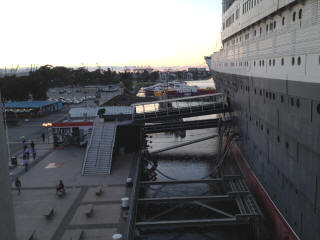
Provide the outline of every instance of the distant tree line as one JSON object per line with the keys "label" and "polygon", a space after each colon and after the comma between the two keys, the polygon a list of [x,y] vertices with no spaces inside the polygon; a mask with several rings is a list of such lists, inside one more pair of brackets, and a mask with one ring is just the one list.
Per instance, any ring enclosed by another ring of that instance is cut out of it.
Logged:
{"label": "distant tree line", "polygon": [[43,100],[47,98],[46,94],[48,89],[53,87],[74,86],[80,86],[100,84],[116,84],[122,82],[126,90],[129,91],[132,89],[132,81],[133,79],[142,81],[157,80],[158,76],[158,72],[152,72],[150,73],[146,71],[141,73],[123,72],[117,72],[110,69],[105,70],[101,69],[98,69],[94,71],[90,71],[83,67],[76,69],[68,68],[61,66],[54,67],[50,65],[45,65],[34,71],[30,72],[29,76],[5,76],[0,79],[0,87],[2,98],[5,100],[27,100],[31,97],[36,100]]}

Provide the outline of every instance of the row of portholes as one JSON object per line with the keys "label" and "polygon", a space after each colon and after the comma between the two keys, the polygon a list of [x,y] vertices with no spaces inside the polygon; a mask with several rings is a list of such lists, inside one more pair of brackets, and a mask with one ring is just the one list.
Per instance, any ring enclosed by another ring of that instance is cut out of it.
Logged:
{"label": "row of portholes", "polygon": [[[267,34],[269,30],[271,31],[275,29],[276,29],[276,21],[272,21],[268,24],[267,22],[266,27],[266,32]],[[295,22],[297,13],[294,11],[292,15],[292,21]],[[302,17],[302,10],[301,8],[298,12],[298,17],[301,21]],[[238,37],[234,38],[236,39],[232,39],[232,44],[238,43]],[[283,16],[282,19],[282,24],[284,27],[285,23],[285,16]],[[257,32],[255,28],[253,32],[253,36],[254,38],[257,34]],[[262,34],[262,27],[260,27],[259,29],[260,37]],[[249,36],[251,35],[247,35],[245,39],[249,39]],[[239,42],[241,42],[241,37],[240,35]],[[227,43],[227,46],[229,46],[229,40]],[[248,34],[250,33],[246,33]]]}
{"label": "row of portholes", "polygon": [[[275,93],[271,93],[273,92],[266,91],[265,94],[266,98],[271,100],[275,100],[276,96]],[[300,99],[297,98],[295,101],[294,98],[291,98],[290,102],[292,107],[293,106],[296,105],[298,109],[300,106]],[[284,104],[284,97],[282,94],[280,98],[282,104],[283,102]],[[320,103],[318,106],[317,112],[320,114]],[[261,88],[259,93],[261,97],[263,94],[263,92]],[[257,90],[255,87],[254,94],[257,94]],[[246,90],[248,91],[251,89],[248,87],[246,87]],[[241,88],[242,90],[242,87]]]}
{"label": "row of portholes", "polygon": [[[292,57],[291,59],[291,63],[293,67],[297,62],[298,67],[299,66],[300,66],[302,62],[302,60],[300,56],[296,57]],[[245,62],[241,62],[233,64],[231,62],[231,66],[241,66],[239,67],[245,66],[249,66],[249,62],[247,61]],[[269,59],[269,66],[273,65],[274,67],[276,64],[276,59]],[[259,60],[259,66],[264,66],[264,60]],[[281,66],[283,66],[285,65],[285,61],[284,58],[281,58]],[[213,64],[216,66],[220,67],[223,65],[221,64]],[[320,64],[320,55],[318,58],[318,64]],[[255,68],[256,66],[256,62],[255,60],[253,64]],[[224,63],[224,66],[228,66],[228,63]]]}
{"label": "row of portholes", "polygon": [[[290,101],[291,106],[297,105],[296,106],[298,109],[300,106],[300,99],[298,98],[295,99],[292,97],[291,96]],[[266,91],[266,98],[269,98],[271,100],[276,100],[276,96],[275,93],[270,92]],[[242,90],[242,89],[246,91],[250,92],[250,88],[251,87],[247,86],[240,85],[240,89]],[[320,113],[320,102],[318,105],[317,103],[316,110],[319,115]],[[284,95],[281,95],[280,98],[281,103],[284,103],[285,101]],[[261,88],[259,92],[260,96],[263,96],[263,91]],[[255,87],[254,92],[255,96],[257,94],[257,90]],[[225,92],[228,94],[229,94],[229,90],[228,92],[225,88]]]}
{"label": "row of portholes", "polygon": [[296,102],[296,105],[299,109],[300,105],[300,101],[297,97],[296,101],[294,101],[294,98],[291,98],[290,102],[292,107],[293,106],[294,106]]}
{"label": "row of portholes", "polygon": [[[276,64],[276,59],[269,59],[269,66],[275,66]],[[297,58],[297,65],[299,65],[300,67],[301,63],[301,58],[299,55]],[[259,60],[259,66],[264,66],[264,60]],[[293,67],[295,64],[295,57],[292,57],[291,62]],[[281,66],[284,66],[285,62],[283,57],[281,60]],[[254,68],[256,65],[256,61],[254,61]],[[320,56],[319,58],[319,64],[320,62]]]}
{"label": "row of portholes", "polygon": [[[261,132],[262,130],[263,132],[264,128],[263,124],[262,124],[259,126],[259,123],[256,119],[256,127],[259,129],[260,126]],[[286,140],[285,145],[286,149],[289,149],[289,144]],[[280,136],[277,136],[277,142],[280,143],[281,141]],[[270,133],[270,132],[268,128],[267,128],[266,132],[268,136]],[[252,118],[250,115],[250,120],[251,122]]]}

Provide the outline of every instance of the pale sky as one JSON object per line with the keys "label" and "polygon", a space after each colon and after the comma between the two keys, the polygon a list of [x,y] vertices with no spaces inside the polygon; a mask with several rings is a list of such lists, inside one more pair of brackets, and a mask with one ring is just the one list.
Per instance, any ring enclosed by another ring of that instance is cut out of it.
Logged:
{"label": "pale sky", "polygon": [[220,36],[221,24],[221,0],[49,0],[0,0],[1,11],[0,16],[1,29],[0,42],[0,67],[14,65],[27,66],[31,64],[76,65],[83,63],[87,65],[116,65],[120,66],[131,65],[171,66],[184,65],[197,65],[204,62],[203,57],[212,53]]}

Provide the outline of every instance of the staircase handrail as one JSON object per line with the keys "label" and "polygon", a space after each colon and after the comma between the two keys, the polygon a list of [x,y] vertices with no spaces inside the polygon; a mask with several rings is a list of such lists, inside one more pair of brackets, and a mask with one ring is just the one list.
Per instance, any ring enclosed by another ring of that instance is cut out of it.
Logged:
{"label": "staircase handrail", "polygon": [[111,153],[110,162],[109,175],[111,172],[112,164],[113,156],[113,152],[115,141],[117,126],[117,124],[115,124],[114,127],[113,135],[113,139],[111,149]]}
{"label": "staircase handrail", "polygon": [[87,146],[83,162],[82,169],[82,175],[84,175],[84,170],[87,159],[88,152],[92,142],[94,131],[95,127],[95,123],[94,121],[93,125],[90,138],[88,143]]}

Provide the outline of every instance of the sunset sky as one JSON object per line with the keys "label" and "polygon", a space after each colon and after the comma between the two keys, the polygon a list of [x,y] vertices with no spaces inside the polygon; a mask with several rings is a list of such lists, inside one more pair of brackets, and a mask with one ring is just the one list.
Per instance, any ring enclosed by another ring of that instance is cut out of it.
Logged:
{"label": "sunset sky", "polygon": [[131,65],[171,66],[184,65],[196,65],[204,63],[203,56],[211,54],[215,48],[218,39],[220,35],[221,21],[221,0],[57,0],[53,1],[43,0],[0,0],[2,10],[0,16],[1,25],[0,52],[0,67],[14,65],[27,66],[31,64],[76,65],[83,63],[87,65],[116,65],[120,66]]}

